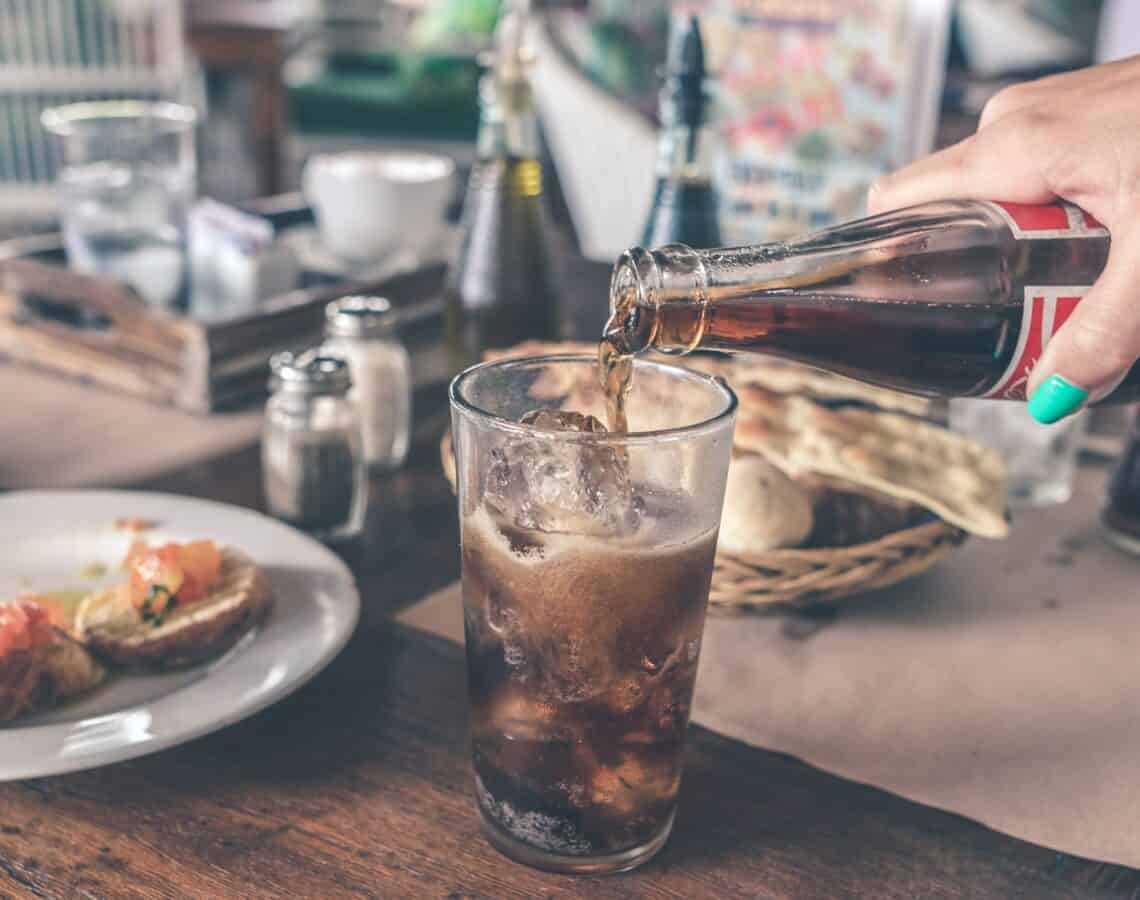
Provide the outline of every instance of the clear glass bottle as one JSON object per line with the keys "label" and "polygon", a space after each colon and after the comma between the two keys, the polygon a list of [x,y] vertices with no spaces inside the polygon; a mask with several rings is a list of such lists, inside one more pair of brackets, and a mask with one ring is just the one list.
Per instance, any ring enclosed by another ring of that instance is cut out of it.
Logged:
{"label": "clear glass bottle", "polygon": [[[605,330],[616,356],[652,349],[683,353],[697,348],[767,353],[800,361],[865,381],[929,396],[1024,400],[1028,375],[1047,343],[1077,307],[1105,266],[1111,242],[1107,230],[1082,210],[1062,203],[1040,206],[970,200],[943,200],[847,223],[793,241],[700,251],[680,244],[627,251],[616,265],[611,285],[611,318]],[[1115,403],[1140,398],[1140,364],[1111,397]]]}
{"label": "clear glass bottle", "polygon": [[363,528],[367,502],[367,482],[361,450],[361,424],[356,406],[347,395],[352,382],[347,361],[312,350],[298,355],[282,352],[271,359],[270,397],[267,406],[262,438],[262,464],[265,499],[269,513],[325,541],[357,536]]}
{"label": "clear glass bottle", "polygon": [[378,470],[390,470],[400,467],[406,459],[410,440],[412,413],[412,378],[410,357],[395,332],[396,317],[389,300],[376,296],[349,296],[330,303],[326,309],[326,340],[323,351],[348,361],[353,385],[349,395],[357,405],[361,419],[363,454],[365,464]]}

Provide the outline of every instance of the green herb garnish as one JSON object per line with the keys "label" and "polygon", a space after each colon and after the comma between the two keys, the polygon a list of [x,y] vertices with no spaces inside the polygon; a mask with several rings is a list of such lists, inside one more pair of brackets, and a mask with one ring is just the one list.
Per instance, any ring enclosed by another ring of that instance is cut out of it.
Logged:
{"label": "green herb garnish", "polygon": [[[166,613],[173,605],[173,597],[169,589],[165,585],[155,584],[150,586],[141,606],[140,614],[144,621],[153,621],[155,627],[161,626]],[[161,612],[155,612],[154,605],[164,594],[167,598],[167,603]]]}

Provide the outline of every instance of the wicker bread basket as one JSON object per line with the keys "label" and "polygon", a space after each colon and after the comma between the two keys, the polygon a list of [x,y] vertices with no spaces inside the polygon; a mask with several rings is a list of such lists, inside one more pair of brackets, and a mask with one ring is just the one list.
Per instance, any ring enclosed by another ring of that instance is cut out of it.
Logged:
{"label": "wicker bread basket", "polygon": [[[966,532],[937,519],[887,534],[878,540],[847,547],[774,550],[746,555],[718,552],[710,594],[710,605],[717,609],[747,612],[775,605],[807,606],[833,602],[871,590],[895,584],[923,572],[948,555],[965,541]],[[444,472],[454,491],[456,486],[455,462],[450,434],[445,434],[441,443],[441,459]]]}
{"label": "wicker bread basket", "polygon": [[861,593],[899,583],[928,569],[963,543],[967,534],[939,519],[888,534],[878,540],[847,547],[773,550],[745,556],[721,552],[717,554],[709,602],[714,607],[747,611],[779,604],[801,606],[832,602]]}

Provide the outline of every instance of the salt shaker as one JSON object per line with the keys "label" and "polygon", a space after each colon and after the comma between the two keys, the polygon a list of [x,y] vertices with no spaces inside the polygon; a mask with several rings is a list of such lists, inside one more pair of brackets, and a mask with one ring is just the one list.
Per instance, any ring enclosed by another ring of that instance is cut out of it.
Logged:
{"label": "salt shaker", "polygon": [[326,541],[357,536],[363,527],[367,498],[367,480],[361,452],[361,427],[357,408],[347,397],[352,382],[347,361],[313,350],[301,354],[279,353],[271,359],[270,398],[267,405],[262,442],[262,463],[266,503],[271,514]]}
{"label": "salt shaker", "polygon": [[401,466],[407,455],[411,429],[411,366],[408,353],[395,333],[392,306],[385,298],[374,296],[350,296],[330,303],[326,309],[326,351],[348,360],[354,385],[351,396],[360,409],[365,463],[377,469],[393,469]]}

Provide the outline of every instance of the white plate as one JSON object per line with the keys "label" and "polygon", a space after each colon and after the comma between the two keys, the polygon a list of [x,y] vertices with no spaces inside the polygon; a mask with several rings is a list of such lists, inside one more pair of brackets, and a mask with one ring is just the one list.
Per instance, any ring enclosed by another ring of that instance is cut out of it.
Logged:
{"label": "white plate", "polygon": [[[91,694],[56,709],[0,726],[0,781],[45,776],[106,765],[171,747],[241,720],[288,695],[324,668],[346,644],[359,617],[359,598],[349,568],[325,546],[289,527],[252,511],[213,502],[156,493],[29,491],[0,495],[0,603],[27,591],[90,590],[123,578],[117,568],[133,536],[112,526],[117,518],[138,517],[159,523],[144,535],[148,541],[210,539],[242,549],[265,570],[276,601],[268,620],[221,658],[195,668],[163,675],[116,674]],[[83,573],[96,563],[107,567],[107,577],[92,579]]]}

